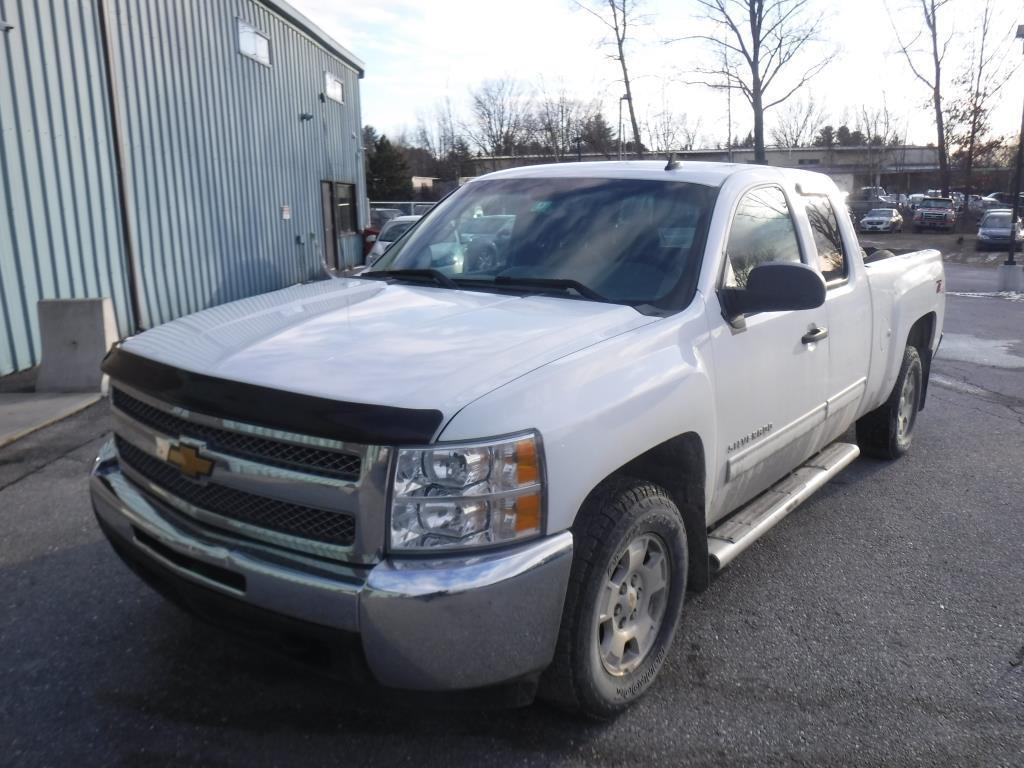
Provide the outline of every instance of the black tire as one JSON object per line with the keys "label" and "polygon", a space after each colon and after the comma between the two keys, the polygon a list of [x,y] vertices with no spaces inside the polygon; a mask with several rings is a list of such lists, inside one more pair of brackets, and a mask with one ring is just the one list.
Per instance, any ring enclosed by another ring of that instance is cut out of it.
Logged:
{"label": "black tire", "polygon": [[[574,523],[574,550],[572,567],[554,661],[542,677],[540,696],[567,710],[601,720],[619,714],[650,688],[671,646],[685,599],[688,563],[687,539],[681,514],[665,490],[651,483],[625,478],[606,483],[591,494]],[[619,674],[612,674],[602,642],[615,640],[608,632],[609,625],[620,621],[605,609],[609,600],[630,600],[634,615],[642,609],[645,617],[660,593],[657,629],[651,629],[645,652],[634,649],[635,659],[628,663],[625,652],[620,658],[623,668]],[[664,554],[666,590],[644,594],[642,579],[638,590],[620,599],[620,592],[608,586],[619,576],[624,559],[629,560],[630,545],[645,540],[652,546],[664,547],[661,553],[644,550],[643,564],[656,563],[658,554]],[[602,613],[611,619],[600,620]]]}
{"label": "black tire", "polygon": [[[859,419],[856,424],[857,443],[864,454],[874,458],[892,460],[903,456],[910,448],[924,384],[923,368],[917,348],[908,345],[905,350],[899,374],[887,401],[878,408]],[[912,391],[906,392],[909,380]]]}

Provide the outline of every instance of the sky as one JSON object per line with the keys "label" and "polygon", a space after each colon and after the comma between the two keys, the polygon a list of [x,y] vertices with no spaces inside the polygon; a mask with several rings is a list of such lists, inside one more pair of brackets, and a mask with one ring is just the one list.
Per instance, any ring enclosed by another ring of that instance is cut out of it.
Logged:
{"label": "sky", "polygon": [[[447,97],[464,117],[470,90],[487,78],[514,77],[536,90],[565,91],[585,101],[598,99],[611,126],[618,123],[618,100],[623,91],[621,75],[601,23],[568,0],[430,0],[371,0],[367,3],[332,0],[291,0],[291,4],[366,63],[366,73],[361,85],[362,121],[393,137],[406,131],[411,140],[420,117],[429,120],[439,102]],[[935,143],[935,131],[929,90],[914,77],[901,54],[886,10],[887,4],[903,39],[911,39],[923,26],[911,0],[807,0],[812,14],[823,19],[821,38],[790,64],[793,75],[825,57],[830,63],[793,98],[815,99],[833,125],[855,122],[862,105],[877,109],[884,104],[898,121],[908,144]],[[685,116],[689,126],[697,128],[699,146],[724,143],[728,128],[727,92],[689,83],[694,68],[710,57],[707,46],[699,41],[662,42],[700,33],[702,26],[694,0],[646,0],[640,8],[647,18],[627,43],[626,53],[639,121],[667,111]],[[943,79],[947,89],[966,57],[969,37],[983,0],[953,0],[940,17],[940,32],[951,35]],[[1024,90],[1024,70],[1022,66],[1001,93],[991,122],[998,135],[1018,134]],[[995,29],[1003,40],[1024,22],[1024,8],[1019,0],[993,0]],[[745,136],[754,126],[749,106],[738,93],[732,92],[732,135]],[[1007,61],[1024,60],[1020,41],[1011,41],[1006,48]],[[783,105],[766,113],[766,126],[770,128]],[[788,91],[795,81],[779,85],[777,93]],[[918,59],[927,67],[931,57]]]}

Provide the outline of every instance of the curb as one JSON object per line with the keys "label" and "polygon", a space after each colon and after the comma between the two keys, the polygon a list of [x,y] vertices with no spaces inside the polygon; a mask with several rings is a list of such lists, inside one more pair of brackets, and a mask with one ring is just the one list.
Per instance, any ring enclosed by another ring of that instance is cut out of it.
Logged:
{"label": "curb", "polygon": [[102,394],[95,393],[74,404],[56,412],[42,421],[18,431],[0,437],[0,448],[3,448],[31,434],[74,415],[99,402],[102,398]]}

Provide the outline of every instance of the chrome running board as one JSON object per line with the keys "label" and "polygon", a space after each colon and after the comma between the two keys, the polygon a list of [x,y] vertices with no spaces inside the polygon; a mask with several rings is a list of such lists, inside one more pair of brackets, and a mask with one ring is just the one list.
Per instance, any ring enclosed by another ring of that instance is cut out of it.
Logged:
{"label": "chrome running board", "polygon": [[708,533],[708,547],[711,569],[716,573],[725,567],[735,558],[844,468],[857,458],[860,452],[858,445],[838,442],[830,445],[773,486],[750,502]]}

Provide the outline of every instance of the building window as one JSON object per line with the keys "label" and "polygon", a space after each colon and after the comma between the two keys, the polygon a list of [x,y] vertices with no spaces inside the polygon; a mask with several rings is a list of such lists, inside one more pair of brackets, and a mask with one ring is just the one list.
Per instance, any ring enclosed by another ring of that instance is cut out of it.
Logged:
{"label": "building window", "polygon": [[239,19],[238,24],[238,44],[240,53],[268,67],[271,65],[270,52],[270,42],[269,37],[260,32],[249,24]]}
{"label": "building window", "polygon": [[325,72],[325,96],[330,99],[344,105],[344,88],[342,79],[329,72]]}
{"label": "building window", "polygon": [[798,161],[798,165],[802,166],[811,165],[820,165],[820,158],[799,158]]}
{"label": "building window", "polygon": [[341,267],[343,254],[339,242],[341,237],[353,234],[357,231],[356,198],[355,185],[328,181],[321,181],[321,190],[324,228],[325,260],[329,266],[336,268]]}

